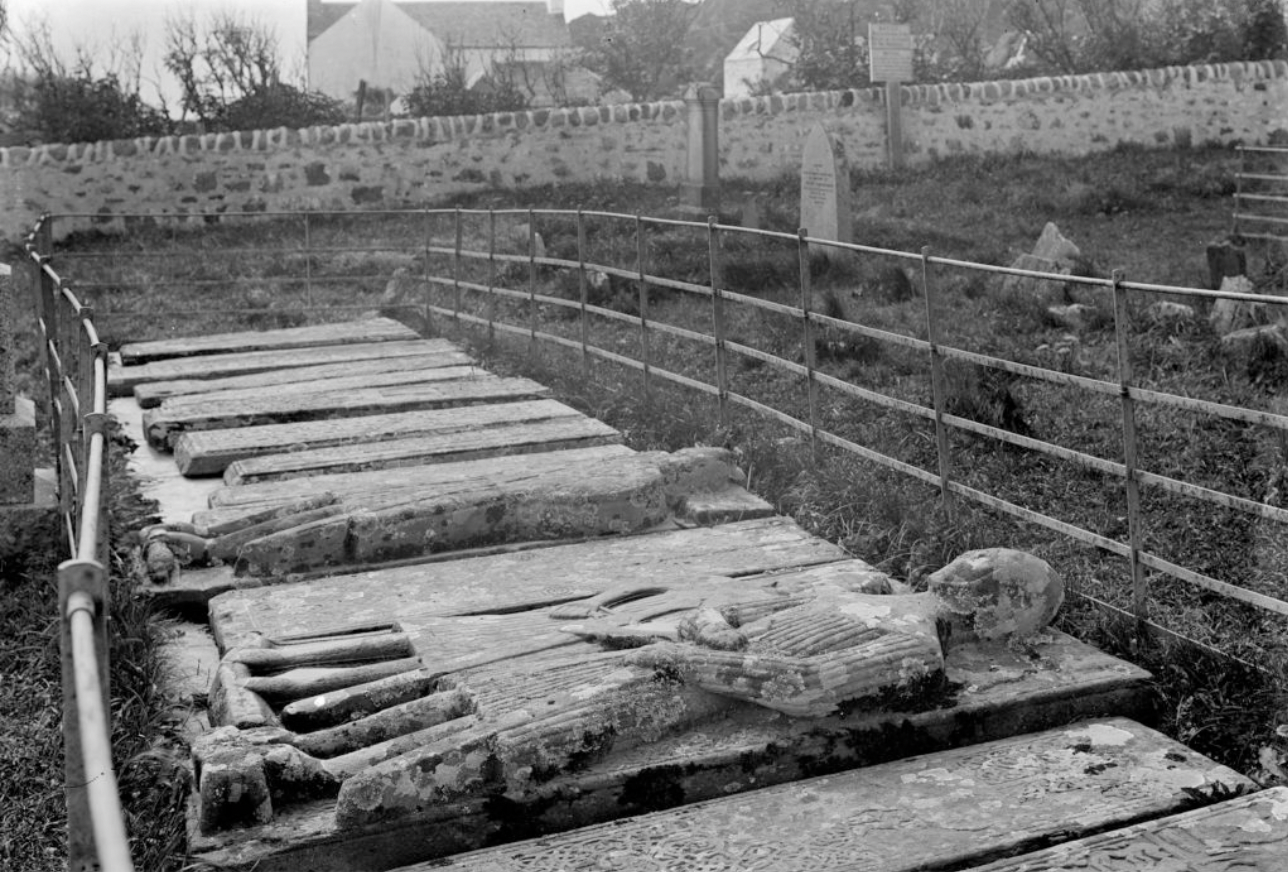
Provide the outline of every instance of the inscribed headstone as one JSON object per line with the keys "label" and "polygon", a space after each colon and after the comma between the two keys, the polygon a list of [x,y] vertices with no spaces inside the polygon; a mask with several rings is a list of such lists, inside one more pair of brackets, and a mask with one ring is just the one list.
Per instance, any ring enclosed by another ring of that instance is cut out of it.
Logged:
{"label": "inscribed headstone", "polygon": [[848,242],[853,242],[852,229],[849,165],[841,142],[830,135],[820,123],[816,123],[806,139],[802,157],[801,180],[801,225],[811,237]]}

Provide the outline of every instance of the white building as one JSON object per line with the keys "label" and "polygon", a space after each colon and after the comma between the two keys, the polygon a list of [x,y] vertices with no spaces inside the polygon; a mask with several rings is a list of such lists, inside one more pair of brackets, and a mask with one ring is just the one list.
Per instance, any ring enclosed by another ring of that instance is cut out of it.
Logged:
{"label": "white building", "polygon": [[772,82],[790,70],[797,60],[799,50],[793,39],[793,18],[783,18],[755,23],[725,59],[723,65],[724,97],[729,98],[749,97],[754,86],[762,82]]}

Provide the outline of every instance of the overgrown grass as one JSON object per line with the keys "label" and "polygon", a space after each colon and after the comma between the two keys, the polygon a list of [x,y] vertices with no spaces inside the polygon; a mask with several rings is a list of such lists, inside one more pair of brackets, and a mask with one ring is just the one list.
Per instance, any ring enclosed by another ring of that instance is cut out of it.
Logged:
{"label": "overgrown grass", "polygon": [[[925,169],[861,174],[855,178],[855,242],[999,265],[1029,250],[1049,219],[1081,247],[1089,275],[1122,267],[1130,278],[1162,284],[1205,286],[1204,245],[1226,232],[1236,157],[1226,150],[1158,152],[1129,149],[1083,158],[1021,156],[953,159]],[[585,375],[575,354],[550,350],[531,360],[522,337],[494,343],[438,318],[432,329],[462,336],[494,371],[526,373],[552,386],[557,396],[618,428],[637,449],[722,444],[735,450],[753,488],[808,529],[913,584],[965,549],[1003,544],[1033,550],[1061,569],[1072,588],[1122,608],[1130,605],[1131,587],[1122,561],[961,500],[945,507],[937,491],[834,449],[814,450],[806,437],[735,408],[722,425],[713,402],[657,381],[646,403],[638,374],[596,360]],[[127,238],[81,235],[57,252],[110,342],[340,319],[402,299],[420,305],[431,290],[416,275],[450,273],[450,259],[425,248],[452,245],[452,220],[359,214],[310,218],[309,239],[314,249],[359,249],[302,254],[303,220],[139,232]],[[1149,577],[1155,619],[1226,654],[1174,642],[1140,645],[1121,620],[1075,596],[1065,609],[1060,626],[1155,671],[1163,727],[1198,750],[1247,772],[1284,719],[1284,622],[1180,583]],[[978,272],[937,267],[931,274],[941,343],[1092,378],[1116,379],[1116,339],[1106,294],[1057,286],[1019,294]],[[1112,460],[1122,460],[1120,401],[966,365],[949,367],[950,412]],[[954,479],[1120,541],[1127,535],[1122,483],[1096,472],[960,432],[951,442]],[[1288,448],[1267,433],[1190,413],[1141,407],[1137,410],[1145,468],[1259,500],[1283,491]],[[1137,381],[1151,388],[1253,408],[1275,408],[1288,368],[1271,354],[1249,366],[1231,366],[1202,316],[1181,326],[1149,323],[1141,314],[1151,299],[1135,298],[1130,340]],[[1149,548],[1185,566],[1280,597],[1287,595],[1281,529],[1188,500],[1152,495],[1144,503]],[[918,260],[864,257],[812,261],[813,309],[830,316],[925,340],[924,288]],[[830,327],[816,335],[817,366],[826,373],[909,402],[928,404],[932,393],[924,355]],[[935,433],[927,421],[825,391],[816,413],[821,424],[847,439],[935,471]],[[677,214],[675,190],[607,183],[479,193],[445,203],[473,209],[593,209],[664,216]],[[799,256],[793,243],[766,243],[726,233],[719,245],[725,286],[775,302],[799,305]],[[645,254],[649,271],[698,285],[711,281],[706,228],[650,228]],[[810,412],[800,379],[745,356],[729,355],[730,388],[804,419]],[[730,309],[728,338],[799,363],[806,359],[800,324],[772,313]],[[576,340],[580,334],[574,309],[515,300],[490,305],[465,292],[464,311],[497,316]],[[587,260],[637,269],[633,219],[587,221]],[[654,364],[711,383],[716,379],[712,350],[654,332],[648,348]],[[728,184],[757,198],[763,227],[793,233],[798,220],[796,182]],[[711,333],[711,302],[653,288],[646,313],[651,321]],[[148,768],[169,766],[169,756],[145,751],[169,726],[143,718],[123,772],[170,784]],[[462,278],[527,291],[527,263],[466,261]],[[631,357],[643,351],[637,326],[595,318],[590,341]],[[549,256],[577,259],[577,220],[563,216],[538,221]],[[615,276],[591,289],[592,303],[638,315],[638,287]],[[580,293],[575,274],[539,269],[537,291],[571,301]],[[499,251],[526,252],[525,215],[497,218]],[[1073,332],[1048,315],[1047,305],[1071,301],[1093,307],[1084,330]],[[141,613],[139,629],[124,634],[146,663],[161,632]],[[136,832],[162,856],[173,855],[172,827],[149,831],[143,814]],[[465,247],[485,249],[489,232],[486,215],[464,219]],[[1273,264],[1256,264],[1263,288],[1284,285]],[[303,303],[352,306],[355,310],[296,313]],[[435,303],[451,307],[453,289],[433,285]],[[164,804],[173,797],[142,790],[140,800]],[[386,286],[400,268],[411,274],[388,293]]]}
{"label": "overgrown grass", "polygon": [[[25,559],[0,566],[0,773],[0,868],[14,872],[50,872],[67,869],[62,730],[62,695],[59,644],[57,568],[63,545],[52,541],[34,549]],[[134,592],[138,575],[128,561],[128,534],[151,518],[154,507],[141,501],[120,455],[126,447],[120,444],[111,465],[111,527],[114,544],[109,619],[110,688],[113,751],[136,869],[164,871],[182,868],[185,848],[184,799],[187,790],[186,753],[178,736],[181,714],[167,694],[161,646],[169,634],[168,623]]]}

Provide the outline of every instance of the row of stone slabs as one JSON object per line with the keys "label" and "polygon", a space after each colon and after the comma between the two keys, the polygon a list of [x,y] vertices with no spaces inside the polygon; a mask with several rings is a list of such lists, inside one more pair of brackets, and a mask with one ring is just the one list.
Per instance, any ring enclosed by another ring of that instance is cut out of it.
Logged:
{"label": "row of stone slabs", "polygon": [[[962,868],[1050,843],[1169,814],[1202,797],[1247,788],[1246,780],[1131,721],[1103,715],[1147,716],[1146,673],[1060,634],[1025,652],[960,646],[949,655],[946,690],[922,710],[866,712],[805,721],[738,704],[678,735],[636,746],[506,801],[444,805],[411,822],[353,830],[340,829],[327,799],[286,806],[260,826],[191,835],[193,855],[213,868],[376,869],[453,854],[452,863],[479,869],[881,869]],[[366,467],[394,465],[397,475],[379,474],[374,492],[500,493],[524,479],[525,465],[488,455],[531,450],[527,466],[569,471],[626,462],[634,488],[666,459],[644,460],[617,445],[614,433],[549,400],[520,396],[505,404],[380,410],[344,405],[335,419],[315,400],[290,404],[322,383],[390,378],[378,388],[402,387],[402,374],[471,366],[458,349],[382,321],[126,347],[111,376],[118,392],[132,391],[154,422],[169,409],[184,409],[173,446],[187,474],[225,474],[199,521],[207,524],[313,499],[370,501]],[[305,582],[272,569],[238,576],[232,566],[193,571],[155,593],[169,602],[209,602],[210,629],[221,652],[297,638],[347,640],[396,630],[426,667],[465,678],[491,709],[520,706],[563,669],[613,668],[613,658],[560,631],[551,608],[631,584],[665,598],[664,590],[739,595],[812,577],[870,573],[870,568],[781,518],[769,517],[735,489],[696,475],[713,520],[726,520],[740,507],[750,518],[702,528],[674,510],[646,518],[647,534],[559,544],[529,542],[361,568],[314,566]],[[1288,800],[1272,792],[1090,841],[1085,853],[1029,854],[1016,869],[1089,868],[1252,868],[1284,839]],[[287,697],[273,696],[302,675],[252,675],[249,670],[213,696],[212,721],[244,728],[275,722]],[[649,615],[649,595],[617,606],[620,614]],[[397,449],[398,443],[423,437],[431,447],[418,453]],[[523,443],[513,427],[550,427]],[[478,378],[471,372],[430,382]]]}

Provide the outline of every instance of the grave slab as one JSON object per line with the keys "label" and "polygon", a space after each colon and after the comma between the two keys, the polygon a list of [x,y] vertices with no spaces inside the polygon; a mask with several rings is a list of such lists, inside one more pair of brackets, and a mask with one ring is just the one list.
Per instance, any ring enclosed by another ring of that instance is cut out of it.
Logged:
{"label": "grave slab", "polygon": [[356,389],[320,391],[298,394],[289,391],[257,397],[242,397],[221,401],[211,399],[198,403],[182,403],[170,400],[144,413],[144,430],[149,443],[159,448],[172,448],[175,439],[184,432],[366,415],[540,398],[548,394],[550,389],[528,379],[479,376],[473,378]]}
{"label": "grave slab", "polygon": [[440,339],[414,339],[263,351],[208,354],[195,357],[166,358],[135,365],[125,366],[117,353],[112,356],[109,366],[109,394],[114,397],[130,395],[138,384],[160,381],[196,381],[267,372],[284,369],[435,353],[450,354],[462,352],[449,341]]}
{"label": "grave slab", "polygon": [[[615,750],[605,758],[518,793],[449,802],[415,817],[349,828],[338,825],[334,799],[282,807],[272,823],[209,835],[191,831],[193,853],[216,868],[303,869],[379,868],[537,836],[854,768],[1055,727],[1083,717],[1110,714],[1140,717],[1148,715],[1147,673],[1055,632],[1025,653],[994,646],[962,646],[950,653],[944,691],[925,704],[909,707],[896,704],[878,711],[856,709],[821,718],[791,718],[751,704],[727,700],[709,716],[677,734]],[[559,641],[559,631],[543,627],[540,611],[399,620],[399,626],[413,638],[425,668],[455,670],[488,709],[528,706],[563,674],[621,670],[623,652],[603,652],[580,641]],[[1046,760],[1033,760],[1030,749],[1023,749],[1029,789],[1059,794],[1067,789]],[[1081,766],[1089,774],[1110,768],[1100,755],[1090,755]],[[1071,760],[1084,740],[1064,740],[1063,753]],[[1188,774],[1168,786],[1173,792],[1198,783]],[[995,777],[1005,778],[1021,767],[995,763]],[[933,768],[932,779],[963,767],[954,763]],[[749,591],[750,579],[732,579],[725,585]],[[1079,807],[1089,804],[1090,792],[1078,798]],[[1238,780],[1221,770],[1219,778]]]}
{"label": "grave slab", "polygon": [[418,339],[416,331],[392,319],[380,317],[359,321],[352,321],[264,331],[249,331],[186,337],[126,344],[119,350],[124,365],[142,364],[166,358],[177,358],[224,353],[275,350],[313,346],[340,345]]}
{"label": "grave slab", "polygon": [[[678,452],[634,452],[617,444],[422,466],[314,476],[225,488],[211,494],[212,509],[193,518],[203,528],[224,527],[232,520],[284,508],[293,516],[300,505],[299,521],[279,524],[280,529],[260,530],[235,546],[237,572],[254,575],[278,575],[327,567],[402,559],[441,551],[502,543],[640,532],[682,514],[687,496],[741,490],[742,476],[721,449],[691,449]],[[762,512],[771,507],[759,500]]]}
{"label": "grave slab", "polygon": [[566,450],[620,443],[621,433],[595,419],[576,417],[502,426],[475,431],[421,436],[267,455],[235,461],[225,472],[225,482],[230,485],[282,480],[321,474],[395,468],[505,456]]}
{"label": "grave slab", "polygon": [[[233,391],[262,391],[287,385],[296,390],[309,389],[309,385],[335,380],[348,381],[364,377],[394,373],[450,369],[468,369],[474,363],[465,353],[432,351],[421,354],[394,356],[313,366],[286,368],[261,373],[212,379],[150,382],[137,385],[133,390],[141,408],[153,408],[166,399],[199,395],[212,395]],[[391,382],[369,382],[374,384]]]}
{"label": "grave slab", "polygon": [[1156,820],[1108,832],[977,868],[973,872],[1155,872],[1270,872],[1288,867],[1288,788],[1278,787]]}
{"label": "grave slab", "polygon": [[[610,868],[619,872],[687,872],[691,870],[799,869],[814,872],[908,872],[914,870],[958,868],[1110,827],[1122,826],[1185,807],[1192,799],[1187,790],[1248,787],[1248,779],[1131,720],[1119,718],[1084,722],[1066,727],[763,789],[558,835],[451,857],[452,869],[496,872]],[[435,864],[416,864],[400,872],[427,872]],[[1007,869],[1031,868],[1009,863]]]}
{"label": "grave slab", "polygon": [[347,572],[311,580],[307,585],[290,583],[285,579],[236,578],[228,566],[184,572],[175,585],[149,586],[148,593],[166,606],[187,608],[205,603],[222,594],[228,594],[211,613],[211,626],[227,647],[257,632],[293,636],[307,629],[335,625],[334,605],[338,604],[357,621],[366,621],[368,609],[383,609],[394,603],[432,615],[489,610],[518,610],[600,594],[613,579],[624,583],[675,574],[726,576],[747,575],[842,560],[844,550],[809,535],[789,519],[769,518],[700,529],[669,530],[579,543],[524,543],[483,554],[452,552],[406,565]]}
{"label": "grave slab", "polygon": [[193,476],[220,474],[233,462],[269,454],[281,454],[397,439],[415,435],[441,437],[477,435],[481,439],[491,429],[558,421],[589,420],[572,408],[553,400],[533,400],[425,411],[366,416],[222,430],[196,431],[182,435],[175,443],[175,460],[182,474]]}

